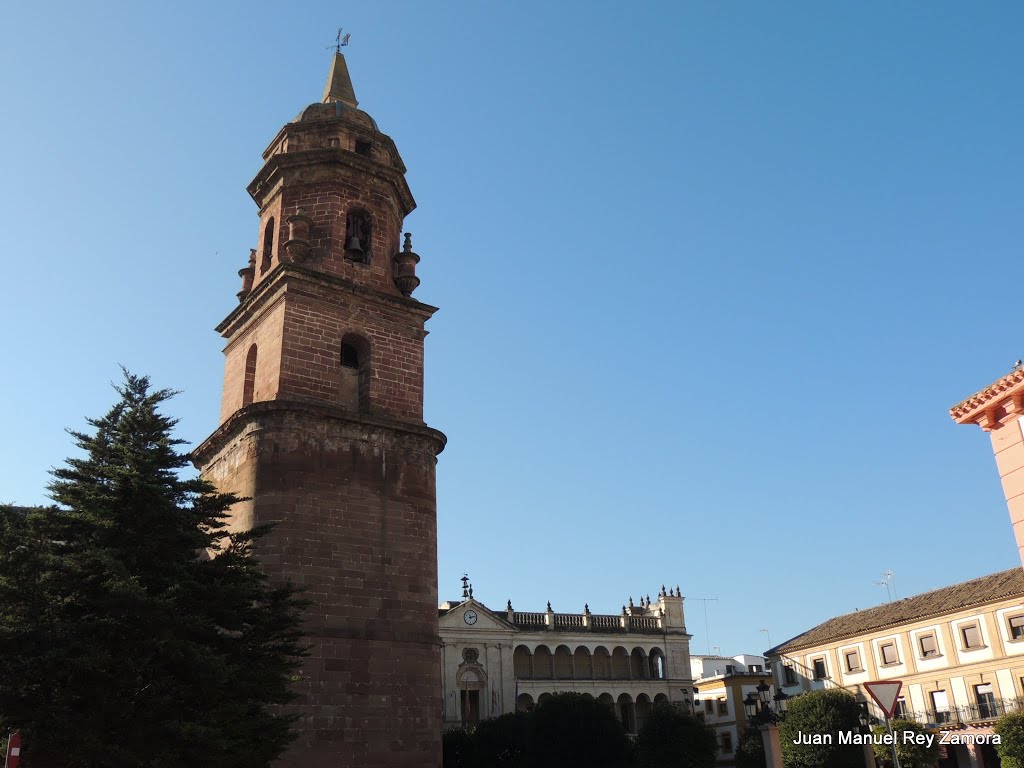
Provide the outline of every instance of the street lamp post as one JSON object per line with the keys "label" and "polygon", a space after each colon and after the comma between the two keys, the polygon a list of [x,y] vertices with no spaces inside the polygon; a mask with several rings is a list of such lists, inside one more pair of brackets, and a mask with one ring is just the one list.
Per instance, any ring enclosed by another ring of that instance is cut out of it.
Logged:
{"label": "street lamp post", "polygon": [[683,702],[686,707],[689,714],[691,715],[695,715],[696,695],[699,693],[698,688],[694,687],[693,690],[693,698],[690,697],[689,693],[689,689],[685,688],[680,689],[684,697]]}
{"label": "street lamp post", "polygon": [[[860,732],[865,735],[871,733],[872,719],[869,712],[867,702],[860,702],[860,711],[859,716],[860,728]],[[877,765],[876,758],[872,743],[866,739],[863,747],[864,759],[866,768],[873,768]]]}
{"label": "street lamp post", "polygon": [[756,688],[756,695],[751,691],[742,702],[751,727],[758,727],[761,732],[765,752],[767,768],[783,768],[780,738],[778,724],[785,716],[788,704],[788,695],[781,690],[771,697],[771,687],[763,679]]}

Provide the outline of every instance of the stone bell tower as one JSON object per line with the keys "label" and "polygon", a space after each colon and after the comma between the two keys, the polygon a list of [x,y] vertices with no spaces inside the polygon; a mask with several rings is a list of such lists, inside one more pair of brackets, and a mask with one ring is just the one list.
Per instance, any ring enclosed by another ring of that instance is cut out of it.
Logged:
{"label": "stone bell tower", "polygon": [[236,527],[277,523],[256,553],[274,578],[292,580],[313,603],[306,616],[311,651],[298,686],[299,738],[278,764],[311,768],[346,766],[441,766],[441,691],[437,604],[435,464],[446,437],[422,422],[424,326],[436,309],[410,297],[419,283],[409,235],[402,237],[403,219],[415,206],[395,144],[358,105],[343,55],[335,55],[322,102],[309,105],[277,134],[263,155],[265,163],[247,189],[259,208],[259,240],[243,270],[239,304],[217,328],[227,342],[220,426],[194,453],[196,464],[219,489],[250,498],[232,510]]}

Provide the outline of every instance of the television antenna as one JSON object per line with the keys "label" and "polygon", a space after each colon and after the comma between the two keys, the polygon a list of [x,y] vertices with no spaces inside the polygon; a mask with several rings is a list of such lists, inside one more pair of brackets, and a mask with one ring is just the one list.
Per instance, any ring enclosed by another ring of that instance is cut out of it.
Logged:
{"label": "television antenna", "polygon": [[709,630],[707,607],[708,602],[717,602],[719,598],[698,598],[692,597],[686,599],[693,601],[702,601],[704,606],[705,630],[707,641],[708,654],[710,657],[712,648]]}
{"label": "television antenna", "polygon": [[351,34],[347,33],[343,35],[343,28],[338,28],[335,45],[327,46],[327,50],[334,48],[337,53],[341,54],[341,48],[349,45]]}
{"label": "television antenna", "polygon": [[885,586],[887,593],[887,602],[891,602],[895,598],[894,573],[890,570],[888,570],[882,574],[881,580],[875,581],[874,585]]}

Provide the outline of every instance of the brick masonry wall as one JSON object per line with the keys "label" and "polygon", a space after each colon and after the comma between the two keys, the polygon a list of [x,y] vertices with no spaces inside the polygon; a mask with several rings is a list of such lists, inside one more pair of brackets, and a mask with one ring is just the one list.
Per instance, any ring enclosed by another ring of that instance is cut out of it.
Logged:
{"label": "brick masonry wall", "polygon": [[422,424],[425,322],[433,308],[411,311],[408,305],[391,306],[364,296],[357,297],[343,285],[299,278],[278,272],[280,284],[270,284],[275,293],[267,302],[268,308],[257,311],[255,318],[240,325],[226,349],[226,362],[221,414],[222,423],[241,407],[247,352],[254,342],[258,347],[254,401],[277,399],[312,399],[334,404],[343,403],[340,359],[341,343],[346,334],[357,334],[369,344],[369,413]]}
{"label": "brick masonry wall", "polygon": [[236,334],[225,350],[225,372],[222,395],[221,419],[222,423],[242,406],[243,390],[247,354],[252,344],[257,344],[256,378],[253,401],[273,399],[277,397],[280,378],[285,312],[285,301],[281,298],[256,314],[255,320],[248,323]]}
{"label": "brick masonry wall", "polygon": [[[272,267],[287,259],[284,244],[290,238],[287,218],[301,208],[313,221],[310,237],[311,253],[307,261],[318,269],[346,278],[391,295],[400,295],[393,282],[392,261],[400,249],[404,216],[389,179],[366,173],[365,169],[349,166],[343,161],[351,159],[344,150],[328,150],[308,159],[330,162],[284,168],[278,181],[266,195],[260,217],[260,233],[257,251],[257,266],[254,287],[270,274],[261,270],[266,223],[273,216],[276,230],[274,239]],[[348,212],[355,209],[366,211],[371,218],[371,244],[368,264],[345,259]]]}
{"label": "brick masonry wall", "polygon": [[378,309],[360,304],[331,302],[332,291],[314,286],[305,285],[289,292],[285,320],[279,398],[312,398],[339,403],[341,387],[340,351],[342,338],[348,333],[358,334],[370,343],[370,412],[403,420],[422,421],[423,388],[423,329],[419,323],[410,323],[408,317],[383,315]]}
{"label": "brick masonry wall", "polygon": [[314,603],[305,616],[313,651],[304,666],[298,705],[300,738],[279,766],[313,768],[332,766],[439,766],[442,714],[437,606],[435,464],[444,439],[429,428],[392,429],[382,420],[352,418],[342,410],[269,401],[246,408],[195,452],[206,476],[221,488],[252,494],[252,501],[238,505],[234,525],[277,523],[274,532],[258,546],[258,555],[270,573],[299,585]]}

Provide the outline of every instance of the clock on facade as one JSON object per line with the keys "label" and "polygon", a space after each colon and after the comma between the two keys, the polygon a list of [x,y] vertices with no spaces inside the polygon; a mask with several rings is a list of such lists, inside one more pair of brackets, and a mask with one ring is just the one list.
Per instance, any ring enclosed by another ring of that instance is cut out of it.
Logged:
{"label": "clock on facade", "polygon": [[464,614],[463,618],[467,625],[472,625],[476,623],[478,617],[476,612],[472,610],[467,610]]}

